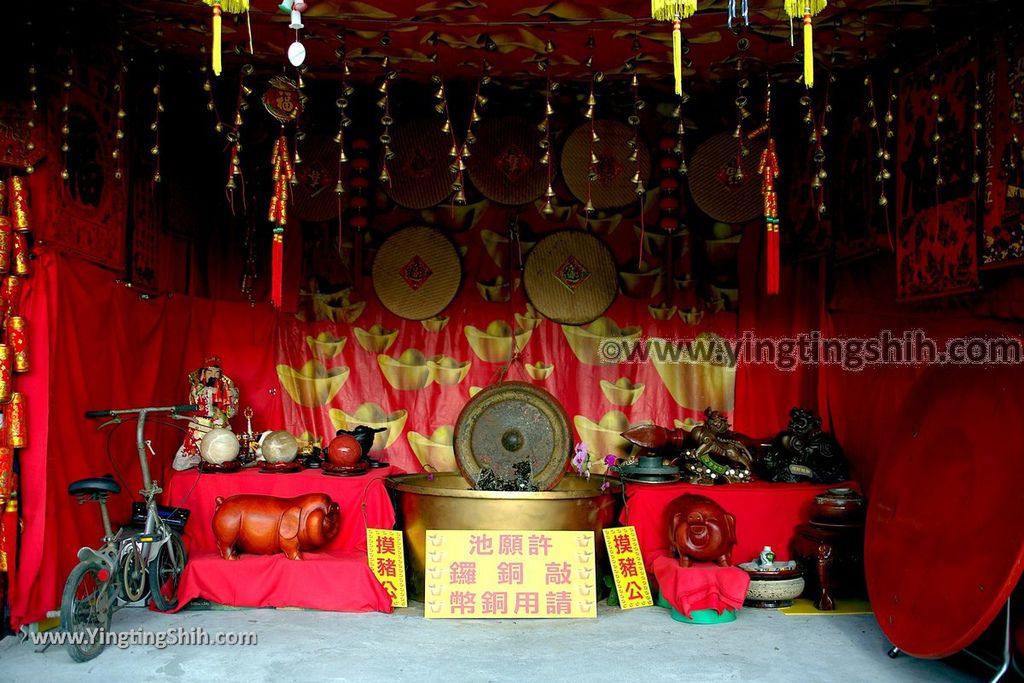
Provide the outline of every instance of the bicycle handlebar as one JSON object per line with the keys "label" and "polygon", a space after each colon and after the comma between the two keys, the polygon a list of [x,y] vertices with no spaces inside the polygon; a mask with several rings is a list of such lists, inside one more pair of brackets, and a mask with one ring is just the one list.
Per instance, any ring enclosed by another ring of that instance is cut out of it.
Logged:
{"label": "bicycle handlebar", "polygon": [[125,409],[111,409],[87,411],[84,416],[90,419],[94,418],[109,417],[114,417],[120,415],[150,413],[162,412],[179,413],[192,413],[200,411],[200,407],[195,404],[180,404],[171,406],[159,407],[152,407]]}

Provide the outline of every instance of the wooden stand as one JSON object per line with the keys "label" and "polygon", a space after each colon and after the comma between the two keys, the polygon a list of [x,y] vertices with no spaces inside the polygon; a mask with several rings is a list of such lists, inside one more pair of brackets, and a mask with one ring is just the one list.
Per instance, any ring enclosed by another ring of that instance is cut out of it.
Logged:
{"label": "wooden stand", "polygon": [[799,525],[792,546],[793,556],[803,571],[806,584],[805,595],[813,599],[816,608],[823,611],[835,610],[835,596],[862,597],[866,595],[863,554],[864,540],[864,525],[825,525],[813,523]]}

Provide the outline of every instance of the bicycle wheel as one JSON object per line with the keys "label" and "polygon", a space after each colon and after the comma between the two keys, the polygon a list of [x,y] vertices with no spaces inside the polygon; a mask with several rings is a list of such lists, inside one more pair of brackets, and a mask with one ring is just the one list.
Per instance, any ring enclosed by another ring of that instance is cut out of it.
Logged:
{"label": "bicycle wheel", "polygon": [[101,653],[105,645],[104,637],[110,623],[110,611],[112,596],[104,595],[110,588],[109,573],[100,563],[93,561],[85,561],[78,564],[69,575],[64,588],[61,604],[61,629],[69,634],[65,645],[70,657],[77,662],[88,661]]}
{"label": "bicycle wheel", "polygon": [[159,611],[168,611],[177,607],[178,602],[177,593],[181,575],[185,562],[185,549],[179,535],[173,531],[168,531],[168,539],[159,549],[156,556],[151,559],[149,565],[149,581],[151,597],[154,605]]}
{"label": "bicycle wheel", "polygon": [[126,602],[136,602],[144,597],[147,586],[147,570],[137,549],[132,548],[122,556],[119,566],[120,582],[122,597]]}

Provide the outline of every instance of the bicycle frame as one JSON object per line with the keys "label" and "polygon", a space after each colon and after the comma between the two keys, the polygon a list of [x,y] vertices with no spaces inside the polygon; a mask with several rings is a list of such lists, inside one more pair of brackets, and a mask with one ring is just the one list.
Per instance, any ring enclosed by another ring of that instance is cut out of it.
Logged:
{"label": "bicycle frame", "polygon": [[[146,518],[143,531],[125,538],[120,531],[111,539],[109,553],[102,553],[107,544],[98,551],[88,547],[79,550],[79,559],[96,559],[113,570],[118,560],[128,550],[129,541],[140,552],[144,565],[148,565],[164,545],[168,543],[170,533],[163,519],[159,517],[156,499],[163,489],[152,478],[146,452],[147,447],[152,453],[151,441],[145,439],[146,418],[151,413],[168,413],[177,418],[181,412],[195,412],[199,407],[191,404],[131,409],[118,409],[86,412],[86,417],[111,417],[109,421],[100,425],[100,429],[112,423],[123,423],[122,416],[137,416],[136,433],[136,446],[140,467],[143,477],[143,488],[139,491],[146,503]],[[175,547],[170,543],[169,550],[173,562],[178,562],[180,558],[174,557]]]}

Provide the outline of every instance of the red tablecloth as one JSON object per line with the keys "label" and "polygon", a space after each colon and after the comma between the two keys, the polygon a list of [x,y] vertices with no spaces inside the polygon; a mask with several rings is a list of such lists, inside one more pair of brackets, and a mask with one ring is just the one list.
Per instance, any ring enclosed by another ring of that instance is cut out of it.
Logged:
{"label": "red tablecloth", "polygon": [[202,474],[196,469],[176,473],[171,476],[165,491],[165,505],[191,509],[184,538],[188,552],[196,554],[217,549],[211,528],[216,498],[240,494],[261,494],[287,498],[312,493],[326,493],[340,506],[341,525],[338,535],[324,550],[365,551],[366,527],[392,529],[395,522],[394,510],[381,478],[401,471],[392,468],[381,468],[357,477],[341,477],[325,475],[319,470],[307,470],[291,474],[264,474],[253,468],[230,474]]}
{"label": "red tablecloth", "polygon": [[[389,468],[374,470],[360,477],[338,477],[325,475],[317,469],[291,474],[264,474],[253,469],[231,474],[202,474],[196,470],[174,473],[166,487],[164,504],[191,509],[184,538],[189,552],[189,559],[179,585],[179,610],[193,599],[204,598],[220,604],[249,607],[298,607],[337,611],[392,611],[390,598],[368,567],[366,552],[366,527],[392,529],[395,522],[394,512],[382,478],[400,470]],[[280,554],[265,556],[243,554],[235,561],[223,560],[217,552],[212,530],[216,499],[242,493],[290,497],[311,493],[326,493],[340,506],[341,526],[337,537],[319,553],[303,552],[303,560],[293,561]]]}
{"label": "red tablecloth", "polygon": [[790,545],[798,525],[808,521],[814,497],[825,490],[843,485],[789,484],[755,482],[723,485],[712,487],[687,484],[641,484],[629,483],[625,485],[626,504],[620,516],[622,524],[635,526],[646,566],[651,573],[653,560],[671,552],[669,544],[669,522],[664,515],[670,502],[687,492],[711,498],[736,517],[737,543],[732,552],[733,565],[754,559],[765,545],[771,546],[779,562],[791,559]]}
{"label": "red tablecloth", "polygon": [[337,551],[330,553],[303,553],[303,560],[289,560],[283,554],[269,555],[241,555],[238,560],[225,561],[214,551],[191,555],[179,585],[179,610],[193,599],[204,598],[215,603],[244,607],[294,607],[346,612],[393,611],[390,597],[369,569],[365,552]]}

